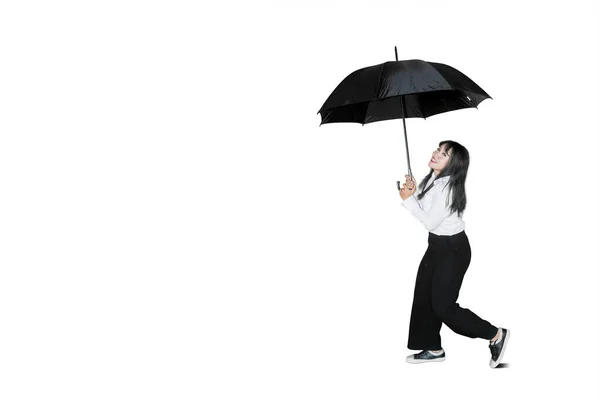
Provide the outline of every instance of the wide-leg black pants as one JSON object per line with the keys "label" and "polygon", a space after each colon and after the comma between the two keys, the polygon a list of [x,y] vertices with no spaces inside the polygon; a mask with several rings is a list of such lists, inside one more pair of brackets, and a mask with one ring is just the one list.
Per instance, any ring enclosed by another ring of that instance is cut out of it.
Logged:
{"label": "wide-leg black pants", "polygon": [[458,334],[473,338],[482,338],[490,340],[496,335],[498,328],[485,321],[468,309],[460,307],[457,301],[461,285],[471,259],[471,250],[467,234],[463,231],[455,235],[449,236],[441,236],[429,233],[429,245],[421,262],[417,274],[409,331],[408,348],[414,350],[438,350],[442,348],[440,334],[442,322]]}

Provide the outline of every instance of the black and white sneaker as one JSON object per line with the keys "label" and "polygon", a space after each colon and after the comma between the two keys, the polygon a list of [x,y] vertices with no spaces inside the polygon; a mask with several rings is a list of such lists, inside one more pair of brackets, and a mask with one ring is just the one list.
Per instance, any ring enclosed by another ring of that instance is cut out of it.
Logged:
{"label": "black and white sneaker", "polygon": [[445,353],[443,348],[440,353],[436,354],[428,350],[420,351],[422,352],[412,355],[408,356],[406,359],[407,362],[413,364],[431,362],[440,362],[445,360]]}
{"label": "black and white sneaker", "polygon": [[501,332],[501,337],[494,342],[491,342],[489,346],[492,356],[490,362],[490,367],[495,368],[499,365],[504,355],[506,348],[506,346],[510,336],[510,332],[508,329],[500,328]]}

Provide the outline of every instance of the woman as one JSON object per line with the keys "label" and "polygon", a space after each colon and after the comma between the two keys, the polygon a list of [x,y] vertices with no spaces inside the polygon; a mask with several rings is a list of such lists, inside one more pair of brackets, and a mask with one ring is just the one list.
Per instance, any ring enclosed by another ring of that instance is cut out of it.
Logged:
{"label": "woman", "polygon": [[443,322],[456,333],[473,338],[483,338],[491,341],[489,346],[492,356],[489,364],[493,369],[501,362],[510,334],[508,329],[498,328],[478,316],[468,309],[460,307],[457,301],[463,278],[471,259],[471,249],[462,218],[462,214],[466,206],[465,182],[469,163],[469,153],[465,147],[454,141],[442,141],[434,152],[429,163],[430,171],[417,188],[415,181],[406,176],[406,181],[399,193],[404,205],[425,227],[429,232],[428,247],[418,269],[410,322],[408,348],[422,351],[406,358],[408,363],[419,363],[441,361],[445,361],[445,353],[441,345],[440,330]]}

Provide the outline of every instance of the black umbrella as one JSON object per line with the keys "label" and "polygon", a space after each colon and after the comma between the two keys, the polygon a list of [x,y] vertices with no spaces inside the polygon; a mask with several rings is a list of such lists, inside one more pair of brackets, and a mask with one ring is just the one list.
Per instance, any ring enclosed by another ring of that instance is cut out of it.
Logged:
{"label": "black umbrella", "polygon": [[[395,47],[396,62],[389,62],[360,69],[347,76],[330,95],[319,111],[322,119],[321,124],[341,122],[354,122],[364,124],[385,120],[402,118],[403,122],[409,177],[413,176],[411,171],[405,118],[423,118],[450,111],[467,108],[474,108],[486,98],[491,98],[482,88],[461,72],[447,65],[419,60],[398,61],[397,51]],[[399,190],[401,182],[396,182]]]}

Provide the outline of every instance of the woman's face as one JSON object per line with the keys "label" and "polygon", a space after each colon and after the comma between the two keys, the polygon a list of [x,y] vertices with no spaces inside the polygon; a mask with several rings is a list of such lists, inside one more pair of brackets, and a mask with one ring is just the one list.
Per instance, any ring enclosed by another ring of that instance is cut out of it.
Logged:
{"label": "woman's face", "polygon": [[429,167],[433,169],[436,175],[439,175],[442,169],[444,169],[448,162],[451,154],[451,150],[446,152],[446,145],[442,145],[442,146],[434,151],[432,155],[432,158],[429,163]]}

